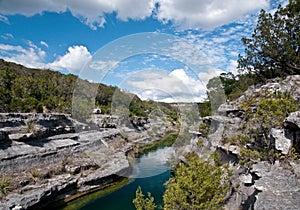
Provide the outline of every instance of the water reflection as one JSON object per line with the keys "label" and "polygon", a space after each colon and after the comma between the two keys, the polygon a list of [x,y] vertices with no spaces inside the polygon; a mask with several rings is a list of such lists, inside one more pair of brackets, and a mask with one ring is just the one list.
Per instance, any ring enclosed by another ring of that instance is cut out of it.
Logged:
{"label": "water reflection", "polygon": [[174,155],[175,152],[173,147],[168,147],[160,149],[142,156],[136,164],[134,165],[133,170],[130,176],[130,178],[144,178],[158,175],[167,171],[170,170],[170,164],[168,164]]}

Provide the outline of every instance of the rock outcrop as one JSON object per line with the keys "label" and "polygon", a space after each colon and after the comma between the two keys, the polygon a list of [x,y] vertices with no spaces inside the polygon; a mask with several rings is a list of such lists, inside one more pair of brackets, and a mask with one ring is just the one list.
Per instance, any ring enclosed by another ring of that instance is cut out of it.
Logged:
{"label": "rock outcrop", "polygon": [[[199,137],[203,145],[211,150],[219,152],[222,162],[229,162],[234,173],[232,180],[232,189],[231,196],[226,200],[225,209],[298,209],[300,205],[300,165],[296,155],[300,153],[300,111],[290,113],[288,116],[279,116],[276,120],[281,119],[280,123],[276,123],[274,127],[268,127],[274,122],[263,121],[261,117],[257,112],[260,101],[266,99],[280,100],[288,94],[292,97],[295,107],[299,110],[300,94],[300,75],[292,75],[283,80],[275,79],[262,86],[252,86],[239,98],[221,105],[218,110],[218,115],[205,117],[202,121],[210,126],[210,133],[205,137]],[[262,125],[268,129],[260,133]],[[265,151],[260,153],[262,146]],[[257,117],[256,122],[252,117]],[[273,93],[277,98],[273,99]],[[267,115],[271,113],[260,113]],[[253,124],[248,124],[251,120]]]}
{"label": "rock outcrop", "polygon": [[5,179],[9,180],[11,190],[5,197],[0,203],[0,209],[40,209],[58,200],[60,200],[75,194],[85,192],[115,181],[130,172],[130,166],[126,154],[132,147],[124,139],[119,136],[120,131],[118,129],[94,130],[85,130],[89,125],[80,123],[74,120],[69,116],[61,114],[20,114],[16,113],[12,114],[0,114],[0,137],[1,141],[0,158],[0,168],[2,180]]}
{"label": "rock outcrop", "polygon": [[254,205],[254,209],[262,210],[265,209],[298,209],[300,202],[300,181],[298,176],[292,171],[294,170],[292,166],[286,166],[287,163],[279,163],[277,160],[274,165],[270,165],[269,163],[265,162],[261,162],[254,165],[252,171],[260,178],[255,181],[254,188],[260,191],[255,198],[257,199]]}
{"label": "rock outcrop", "polygon": [[127,155],[133,148],[136,143],[143,144],[149,143],[152,139],[156,139],[164,132],[169,131],[170,127],[166,130],[166,123],[162,121],[156,122],[147,122],[140,119],[130,127],[122,127],[122,123],[117,116],[105,115],[98,115],[93,116],[91,124],[87,124],[81,123],[73,119],[68,115],[60,114],[2,113],[0,116],[0,180],[8,180],[8,190],[4,192],[0,191],[0,209],[42,209],[60,200],[69,199],[72,195],[82,194],[92,191],[104,186],[124,177],[128,177],[131,170]]}

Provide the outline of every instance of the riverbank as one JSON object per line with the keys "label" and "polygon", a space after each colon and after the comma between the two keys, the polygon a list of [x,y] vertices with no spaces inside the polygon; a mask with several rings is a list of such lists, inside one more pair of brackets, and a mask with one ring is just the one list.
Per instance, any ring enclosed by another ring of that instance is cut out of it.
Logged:
{"label": "riverbank", "polygon": [[[67,201],[72,200],[85,194],[97,191],[129,175],[131,168],[127,156],[137,142],[142,143],[151,143],[151,137],[147,136],[151,131],[152,135],[162,135],[163,129],[158,130],[150,123],[142,131],[122,126],[118,128],[100,129],[96,126],[80,123],[71,118],[67,115],[59,114],[12,114],[9,113],[0,115],[1,149],[0,147],[1,194],[0,209],[42,209],[60,201]],[[161,123],[160,128],[168,127]],[[159,134],[155,134],[153,130],[157,130]]]}
{"label": "riverbank", "polygon": [[[80,208],[80,206],[84,206],[87,202],[106,195],[111,193],[125,186],[129,181],[127,177],[120,177],[120,179],[101,187],[94,189],[90,191],[86,191],[69,197],[60,202],[55,206],[60,208],[64,210],[74,210]],[[140,158],[141,157],[162,148],[171,146],[174,143],[179,134],[171,132],[172,133],[165,133],[161,139],[156,139],[148,143],[134,145],[134,149],[129,152],[127,157],[128,157],[131,169],[137,163],[134,161],[130,161],[130,159]],[[129,177],[133,177],[130,174]]]}
{"label": "riverbank", "polygon": [[91,201],[103,196],[107,195],[127,185],[129,181],[128,178],[122,177],[124,178],[120,178],[120,180],[113,182],[104,186],[102,186],[91,191],[87,191],[80,194],[75,195],[61,201],[56,204],[50,206],[46,209],[71,210],[76,210],[84,206]]}
{"label": "riverbank", "polygon": [[132,201],[135,197],[135,192],[139,186],[144,190],[142,191],[150,192],[155,198],[157,204],[162,206],[163,202],[162,197],[165,190],[164,183],[169,179],[171,171],[169,165],[166,160],[166,154],[170,154],[171,147],[165,147],[148,153],[139,157],[139,161],[133,166],[133,170],[131,174],[127,184],[118,188],[119,186],[117,182],[117,187],[113,186],[97,192],[89,194],[83,197],[84,202],[80,198],[66,204],[66,206],[58,210],[99,210],[97,209],[106,210],[134,210],[135,208],[133,205]]}

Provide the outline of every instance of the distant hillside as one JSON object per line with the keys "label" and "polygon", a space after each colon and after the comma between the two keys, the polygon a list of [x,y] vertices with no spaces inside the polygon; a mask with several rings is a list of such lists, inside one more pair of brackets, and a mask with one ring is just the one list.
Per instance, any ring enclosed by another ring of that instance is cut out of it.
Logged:
{"label": "distant hillside", "polygon": [[[0,58],[0,112],[51,112],[72,113],[72,99],[75,86],[78,82],[78,77],[72,74],[66,75],[56,71],[27,68],[21,65],[5,61]],[[129,107],[130,115],[133,116],[138,116],[147,117],[147,113],[153,109],[158,107],[173,120],[177,120],[177,116],[175,108],[162,103],[141,101],[137,96],[129,93],[125,93],[121,91],[116,87],[109,86],[102,84],[96,84],[98,87],[97,93],[95,99],[95,106],[99,106],[104,113],[110,113],[113,95],[117,92],[120,98],[132,99]],[[86,81],[80,80],[89,86],[96,85]]]}

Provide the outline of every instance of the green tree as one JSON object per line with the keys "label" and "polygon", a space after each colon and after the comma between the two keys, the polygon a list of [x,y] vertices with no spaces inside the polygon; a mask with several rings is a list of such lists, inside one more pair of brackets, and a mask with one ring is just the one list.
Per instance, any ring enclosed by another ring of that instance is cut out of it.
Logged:
{"label": "green tree", "polygon": [[234,74],[230,72],[226,73],[221,73],[219,77],[223,85],[225,94],[228,95],[232,92],[235,87],[237,82],[236,78]]}
{"label": "green tree", "polygon": [[175,175],[168,180],[166,184],[167,189],[164,195],[164,209],[167,210],[179,209],[182,210],[219,209],[229,188],[230,184],[230,171],[225,167],[219,165],[221,164],[215,164],[211,161],[204,161],[199,158],[196,154],[191,154],[187,159],[187,163],[181,163],[176,167],[175,171]]}
{"label": "green tree", "polygon": [[251,38],[243,38],[242,41],[245,46],[245,55],[243,56],[239,55],[238,61],[240,70],[247,73],[258,75],[258,78],[263,79],[296,74],[300,73],[300,0],[290,0],[285,8],[279,5],[274,15],[263,10],[260,13],[257,25]]}
{"label": "green tree", "polygon": [[136,209],[139,210],[155,210],[157,206],[156,206],[154,202],[154,198],[150,195],[152,194],[148,192],[148,196],[146,199],[145,197],[140,186],[139,186],[137,190],[136,191],[136,197],[133,201],[133,205],[134,204]]}

